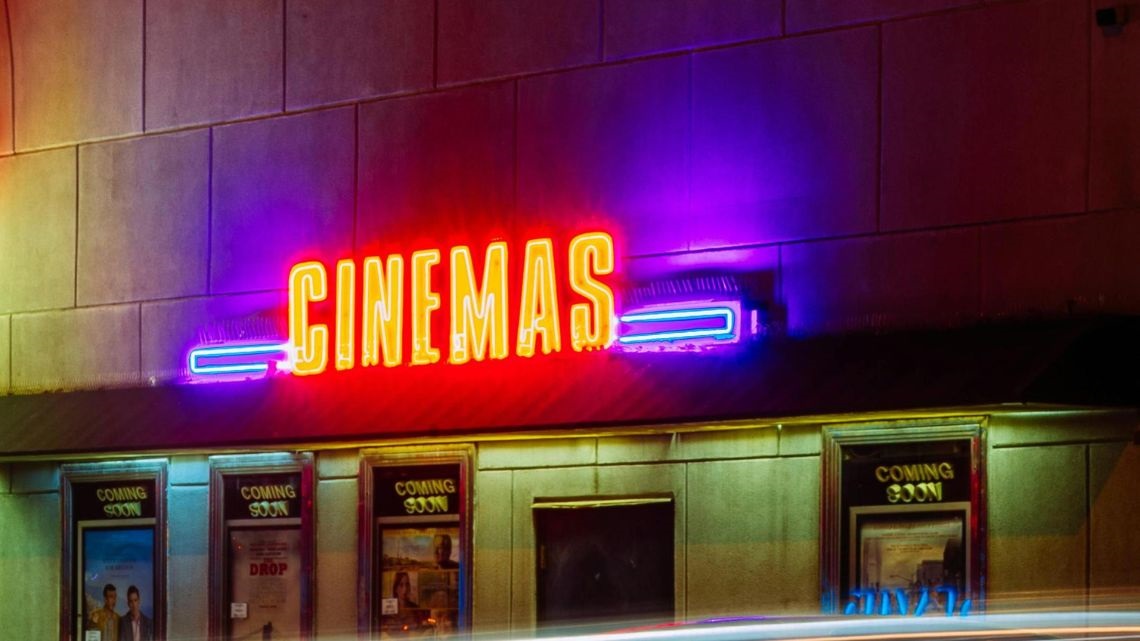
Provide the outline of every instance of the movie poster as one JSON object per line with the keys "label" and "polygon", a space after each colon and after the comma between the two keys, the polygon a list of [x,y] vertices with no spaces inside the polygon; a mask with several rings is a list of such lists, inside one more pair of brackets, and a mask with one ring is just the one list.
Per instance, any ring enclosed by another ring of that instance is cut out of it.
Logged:
{"label": "movie poster", "polygon": [[[928,513],[920,515],[897,514],[857,517],[858,551],[859,562],[855,588],[864,592],[876,592],[881,600],[884,591],[889,595],[888,606],[896,614],[913,613],[922,603],[925,614],[945,613],[953,601],[960,605],[964,598],[966,563],[964,552],[965,511]],[[904,599],[899,602],[899,589]]]}
{"label": "movie poster", "polygon": [[301,638],[301,531],[298,527],[276,528],[261,527],[246,529],[231,528],[229,532],[230,544],[230,639],[260,639],[267,633],[275,641],[292,640]]}
{"label": "movie poster", "polygon": [[459,596],[459,552],[462,548],[458,527],[398,527],[381,529],[380,605],[382,638],[449,634],[457,629]]}
{"label": "movie poster", "polygon": [[143,527],[83,528],[81,535],[81,549],[84,641],[107,641],[126,638],[120,628],[127,624],[131,587],[137,588],[139,609],[144,621],[142,636],[146,639],[153,630],[154,610],[154,528],[150,526]]}

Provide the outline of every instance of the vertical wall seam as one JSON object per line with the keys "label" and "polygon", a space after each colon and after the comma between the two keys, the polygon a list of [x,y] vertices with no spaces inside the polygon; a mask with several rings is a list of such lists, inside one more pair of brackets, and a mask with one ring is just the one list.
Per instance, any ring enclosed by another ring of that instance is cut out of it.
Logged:
{"label": "vertical wall seam", "polygon": [[1085,598],[1086,606],[1091,605],[1092,593],[1092,582],[1091,578],[1092,570],[1091,560],[1093,529],[1091,491],[1091,444],[1085,444],[1084,448],[1085,458],[1085,501],[1086,521],[1087,525],[1085,547]]}
{"label": "vertical wall seam", "polygon": [[73,179],[73,183],[75,191],[74,200],[75,213],[74,222],[74,242],[73,265],[73,307],[78,307],[78,271],[80,236],[80,194],[81,190],[80,179],[80,146],[76,144],[74,157],[75,165]]}
{"label": "vertical wall seam", "polygon": [[282,33],[281,42],[282,46],[281,55],[281,77],[282,85],[281,94],[282,98],[281,109],[282,113],[287,113],[287,30],[288,0],[282,0],[281,9],[282,7]]}
{"label": "vertical wall seam", "polygon": [[984,302],[983,289],[985,281],[983,271],[983,227],[979,225],[976,229],[976,267],[977,271],[976,280],[976,289],[975,300],[976,309],[975,313],[978,318],[982,317],[984,313]]}
{"label": "vertical wall seam", "polygon": [[1091,23],[1086,23],[1087,54],[1086,101],[1086,115],[1085,119],[1086,133],[1086,149],[1085,153],[1086,169],[1086,178],[1084,186],[1084,203],[1086,212],[1091,211],[1092,173],[1092,135],[1093,101],[1092,97],[1093,87],[1093,54],[1092,47],[1093,37],[1091,31]]}
{"label": "vertical wall seam", "polygon": [[10,96],[11,136],[12,152],[15,153],[16,145],[16,94],[15,71],[15,58],[14,51],[13,32],[11,20],[11,12],[7,0],[3,0],[4,4],[5,26],[7,32],[9,53],[10,87]]}
{"label": "vertical wall seam", "polygon": [[520,116],[520,80],[515,79],[513,83],[514,93],[512,123],[513,146],[512,153],[513,177],[512,194],[514,217],[516,221],[521,220],[520,213],[521,208],[519,188],[520,182],[520,150],[519,146]]}
{"label": "vertical wall seam", "polygon": [[137,342],[138,346],[137,361],[138,372],[137,376],[139,381],[143,383],[143,303],[140,301],[137,306]]}
{"label": "vertical wall seam", "polygon": [[146,133],[146,72],[147,68],[146,61],[147,55],[146,18],[147,0],[142,0],[142,57],[141,64],[142,68],[141,79],[141,126],[142,132]]}
{"label": "vertical wall seam", "polygon": [[[776,245],[776,271],[773,296],[775,300],[773,305],[769,310],[769,316],[768,321],[770,325],[776,317],[776,306],[784,306],[786,316],[786,303],[784,297],[784,272],[783,255],[784,243]],[[788,320],[784,317],[784,331],[787,331]]]}
{"label": "vertical wall seam", "polygon": [[432,88],[438,88],[439,84],[439,17],[440,11],[439,0],[434,0],[433,26],[432,75]]}
{"label": "vertical wall seam", "polygon": [[877,82],[876,108],[877,122],[876,167],[877,171],[875,205],[875,232],[882,232],[882,208],[884,172],[883,168],[884,160],[883,148],[884,130],[883,119],[884,103],[883,99],[884,91],[884,30],[881,24],[877,28]]}
{"label": "vertical wall seam", "polygon": [[358,248],[359,200],[360,143],[360,103],[354,103],[353,108],[354,127],[353,132],[353,164],[352,187],[353,193],[351,245],[354,254]]}
{"label": "vertical wall seam", "polygon": [[[690,218],[694,215],[693,204],[693,191],[694,187],[693,172],[694,163],[693,156],[695,129],[694,121],[695,117],[695,111],[694,107],[695,97],[694,71],[696,54],[690,52],[687,56],[687,77],[686,98],[687,108],[685,150],[684,168],[686,193],[685,198],[685,215]],[[686,249],[692,251],[692,237],[686,239]]]}
{"label": "vertical wall seam", "polygon": [[682,605],[684,610],[681,614],[683,620],[689,618],[689,594],[688,587],[689,565],[689,540],[691,536],[689,528],[688,508],[690,463],[686,461],[683,465],[684,471],[683,482],[684,504],[682,512],[682,516],[684,536],[683,546],[684,554],[682,571],[683,573],[683,594]]}
{"label": "vertical wall seam", "polygon": [[601,63],[605,61],[605,0],[598,0],[598,62]]}
{"label": "vertical wall seam", "polygon": [[206,227],[207,235],[206,258],[206,285],[205,289],[207,294],[212,293],[212,223],[213,201],[214,145],[214,127],[210,127],[208,131],[207,150],[207,196]]}

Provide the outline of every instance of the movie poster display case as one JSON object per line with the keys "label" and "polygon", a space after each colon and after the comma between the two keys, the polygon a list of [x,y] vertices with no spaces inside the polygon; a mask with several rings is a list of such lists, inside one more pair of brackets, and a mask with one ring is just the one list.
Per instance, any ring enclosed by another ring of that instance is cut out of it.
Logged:
{"label": "movie poster display case", "polygon": [[160,639],[165,637],[165,550],[166,462],[149,460],[63,465],[61,478],[63,515],[61,638],[65,641],[117,641],[130,638]]}
{"label": "movie poster display case", "polygon": [[470,447],[465,448],[366,452],[361,462],[361,541],[359,582],[359,629],[362,637],[373,639],[394,639],[418,637],[450,637],[470,630],[470,561],[471,557],[469,468],[473,453]]}
{"label": "movie poster display case", "polygon": [[985,529],[984,420],[977,417],[950,420],[837,426],[824,428],[824,465],[821,552],[821,576],[824,611],[843,614],[923,616],[940,615],[966,616],[984,609],[985,567]]}
{"label": "movie poster display case", "polygon": [[238,641],[244,639],[304,640],[313,638],[313,562],[314,556],[313,489],[313,458],[311,454],[261,454],[211,457],[210,511],[211,515],[210,559],[211,567],[211,638]]}

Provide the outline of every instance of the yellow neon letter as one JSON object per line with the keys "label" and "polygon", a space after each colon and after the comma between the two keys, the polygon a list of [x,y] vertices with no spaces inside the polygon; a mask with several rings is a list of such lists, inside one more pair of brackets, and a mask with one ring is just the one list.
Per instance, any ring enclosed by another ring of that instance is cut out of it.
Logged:
{"label": "yellow neon letter", "polygon": [[291,270],[289,280],[289,327],[291,356],[293,361],[293,372],[297,375],[306,375],[319,374],[326,369],[328,356],[327,351],[328,329],[325,324],[308,325],[308,303],[323,301],[327,296],[327,276],[325,266],[319,262],[313,261],[296,264]]}
{"label": "yellow neon letter", "polygon": [[530,357],[534,355],[537,336],[542,335],[542,354],[561,351],[561,340],[559,322],[559,310],[553,256],[553,244],[550,238],[530,240],[526,245],[516,352],[519,356]]}
{"label": "yellow neon letter", "polygon": [[362,366],[377,366],[382,350],[384,366],[392,368],[402,363],[403,270],[403,258],[397,254],[392,254],[387,259],[386,269],[382,267],[379,257],[369,257],[364,260],[362,351]]}
{"label": "yellow neon letter", "polygon": [[569,257],[570,285],[573,290],[591,302],[571,305],[571,332],[572,346],[575,351],[608,347],[613,341],[613,318],[615,306],[613,293],[610,288],[594,279],[593,275],[606,275],[613,272],[615,259],[613,241],[610,235],[603,232],[593,232],[578,235],[570,242]]}
{"label": "yellow neon letter", "polygon": [[471,359],[482,361],[486,355],[489,341],[491,359],[504,359],[508,353],[507,292],[507,246],[505,242],[494,242],[488,245],[486,252],[482,286],[476,288],[470,249],[464,245],[452,248],[450,255],[451,280],[450,313],[451,317],[449,362],[453,364],[465,363]]}
{"label": "yellow neon letter", "polygon": [[431,290],[431,267],[440,263],[441,254],[438,249],[415,251],[411,256],[412,272],[411,276],[412,300],[412,335],[413,349],[410,364],[417,365],[436,363],[439,359],[439,350],[431,346],[431,312],[440,308],[440,296]]}
{"label": "yellow neon letter", "polygon": [[335,330],[337,345],[335,364],[337,370],[353,369],[355,357],[354,335],[355,325],[355,263],[352,259],[339,260],[337,264],[336,326]]}

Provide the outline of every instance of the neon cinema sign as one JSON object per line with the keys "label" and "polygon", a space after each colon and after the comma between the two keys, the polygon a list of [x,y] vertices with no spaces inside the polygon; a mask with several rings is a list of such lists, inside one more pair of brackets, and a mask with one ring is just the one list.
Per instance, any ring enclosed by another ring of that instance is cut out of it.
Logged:
{"label": "neon cinema sign", "polygon": [[[433,268],[445,259],[439,248],[412,252],[408,257],[398,254],[365,257],[359,264],[354,259],[338,259],[334,269],[335,310],[333,326],[310,321],[310,305],[327,300],[330,294],[330,279],[325,265],[317,260],[294,264],[289,275],[289,329],[288,352],[293,374],[302,376],[323,373],[331,363],[336,370],[375,366],[426,365],[440,362],[443,350],[432,342],[433,314],[441,308],[441,294],[433,286]],[[463,244],[449,249],[449,322],[446,361],[451,364],[506,358],[511,352],[508,312],[511,293],[520,297],[513,354],[525,358],[562,351],[561,310],[553,240],[544,238],[527,241],[523,251],[523,276],[516,291],[508,288],[509,245],[504,241],[491,242],[486,248],[481,281],[476,279],[471,249]],[[575,236],[568,244],[566,271],[569,287],[584,301],[569,305],[569,345],[575,351],[605,349],[614,341],[614,290],[600,279],[613,273],[615,265],[614,243],[609,233],[591,232]],[[362,306],[358,339],[356,304],[359,296]],[[405,329],[410,329],[410,354],[405,354]]]}
{"label": "neon cinema sign", "polygon": [[[574,352],[613,349],[625,352],[689,351],[738,344],[745,335],[756,335],[756,313],[745,309],[740,298],[673,293],[665,301],[653,300],[619,313],[609,278],[616,272],[614,241],[607,232],[593,231],[572,237],[563,254],[552,238],[529,239],[522,248],[521,271],[507,242],[497,240],[486,245],[479,279],[471,247],[459,245],[445,252],[435,249],[336,261],[331,269],[319,261],[299,262],[290,269],[288,283],[288,340],[212,342],[189,351],[189,373],[198,380],[240,380],[258,375],[288,372],[302,376],[366,367],[414,365],[455,364],[517,356],[524,358],[561,352],[568,345]],[[446,331],[432,330],[443,314],[449,324]],[[510,276],[522,276],[511,288]],[[446,273],[439,269],[446,259]]]}

